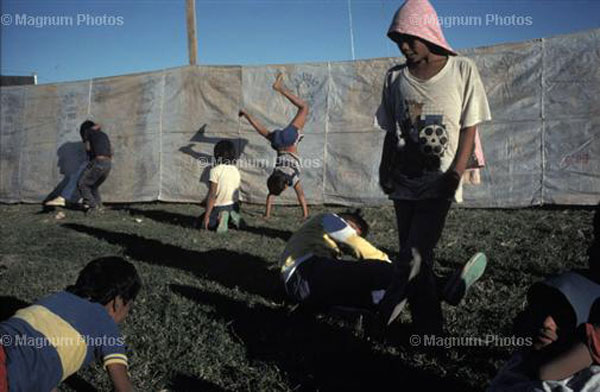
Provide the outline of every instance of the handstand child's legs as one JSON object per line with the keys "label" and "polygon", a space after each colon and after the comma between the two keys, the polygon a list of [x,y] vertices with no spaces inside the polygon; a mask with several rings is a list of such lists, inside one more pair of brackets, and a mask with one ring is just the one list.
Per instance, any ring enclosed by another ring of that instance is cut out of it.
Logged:
{"label": "handstand child's legs", "polygon": [[307,117],[308,113],[308,107],[307,103],[295,95],[283,85],[283,74],[277,74],[276,80],[273,85],[273,89],[281,94],[289,100],[293,104],[298,108],[297,114],[290,124],[299,130],[303,128],[306,122]]}

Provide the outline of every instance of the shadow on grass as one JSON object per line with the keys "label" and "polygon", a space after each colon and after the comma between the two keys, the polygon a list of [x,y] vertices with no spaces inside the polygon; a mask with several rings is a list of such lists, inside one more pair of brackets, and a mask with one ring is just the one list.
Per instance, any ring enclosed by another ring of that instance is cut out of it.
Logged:
{"label": "shadow on grass", "polygon": [[257,294],[273,300],[279,301],[283,299],[281,282],[278,271],[268,269],[268,262],[262,258],[246,253],[240,253],[224,249],[218,249],[201,252],[189,250],[152,239],[148,239],[137,235],[110,231],[78,224],[64,224],[63,227],[93,236],[106,242],[124,247],[124,254],[142,262],[174,268],[184,271],[188,271],[200,278],[215,281],[227,287],[232,288],[238,287],[250,293]]}
{"label": "shadow on grass", "polygon": [[171,291],[200,304],[209,304],[215,307],[216,315],[231,327],[231,334],[242,340],[250,357],[263,361],[276,363],[279,368],[285,371],[293,389],[298,391],[379,390],[387,390],[394,385],[401,389],[403,384],[418,385],[420,389],[468,392],[474,389],[457,380],[435,376],[407,366],[399,357],[376,351],[369,341],[357,338],[351,331],[334,327],[307,314],[290,314],[282,308],[273,308],[257,304],[249,308],[246,304],[213,292],[208,292],[198,288],[180,285],[170,285]]}
{"label": "shadow on grass", "polygon": [[203,380],[195,377],[178,373],[170,380],[169,387],[169,391],[180,392],[194,392],[198,391],[209,392],[222,392],[226,391],[226,390],[208,381]]}
{"label": "shadow on grass", "polygon": [[[128,207],[123,207],[118,209],[127,211],[132,215],[139,215],[160,223],[164,223],[187,228],[194,228],[200,216],[193,216],[158,210],[144,210]],[[292,231],[274,229],[269,227],[257,227],[247,225],[239,230],[241,231],[272,238],[279,238],[286,241],[291,237]]]}
{"label": "shadow on grass", "polygon": [[187,228],[194,228],[195,224],[198,220],[198,216],[193,216],[159,210],[145,210],[128,207],[120,208],[121,209],[127,211],[132,215],[139,215],[155,221],[160,223],[164,223],[182,227]]}
{"label": "shadow on grass", "polygon": [[[32,304],[15,297],[7,296],[0,296],[0,322],[5,320],[13,316],[15,312]],[[76,375],[72,375],[65,380],[64,383],[77,392],[97,392],[98,390],[85,380]]]}
{"label": "shadow on grass", "polygon": [[7,296],[0,296],[0,321],[3,321],[13,316],[16,311],[22,308],[26,307],[30,305],[30,303],[19,299],[15,297]]}
{"label": "shadow on grass", "polygon": [[290,231],[284,230],[280,230],[268,227],[264,227],[250,226],[247,225],[239,230],[242,231],[254,234],[268,237],[273,238],[279,238],[284,241],[286,241],[294,234]]}

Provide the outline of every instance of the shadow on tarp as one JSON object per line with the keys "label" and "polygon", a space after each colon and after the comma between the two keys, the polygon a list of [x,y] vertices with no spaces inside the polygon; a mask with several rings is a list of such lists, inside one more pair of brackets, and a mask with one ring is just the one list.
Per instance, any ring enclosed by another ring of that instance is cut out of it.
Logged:
{"label": "shadow on tarp", "polygon": [[151,264],[168,267],[190,272],[200,279],[210,280],[232,289],[239,288],[250,293],[256,294],[278,302],[283,300],[283,289],[278,270],[269,269],[270,264],[264,259],[247,253],[240,253],[224,249],[216,249],[203,252],[185,249],[174,245],[164,243],[154,239],[150,239],[134,234],[110,231],[78,224],[64,224],[63,227],[93,236],[109,243],[124,247],[124,254],[134,259]]}
{"label": "shadow on tarp", "polygon": [[242,340],[249,358],[275,364],[284,371],[293,389],[299,391],[392,390],[394,385],[401,389],[403,384],[410,385],[417,385],[423,390],[469,392],[475,389],[451,377],[442,378],[411,367],[399,357],[376,350],[368,340],[359,338],[349,330],[336,327],[305,313],[290,313],[283,307],[270,307],[255,303],[250,307],[245,303],[214,292],[205,291],[199,288],[182,285],[169,285],[172,291],[199,304],[212,306],[215,310],[214,317],[219,318],[229,326],[233,335]]}
{"label": "shadow on tarp", "polygon": [[[69,181],[72,176],[76,174],[81,166],[86,160],[86,155],[85,148],[82,142],[67,142],[62,144],[57,151],[59,172],[64,176],[57,186],[50,192],[43,201],[43,203],[59,196]],[[75,188],[75,195],[78,200],[79,197],[79,192],[76,186]]]}
{"label": "shadow on tarp", "polygon": [[208,144],[213,146],[222,140],[228,140],[232,142],[236,149],[236,159],[238,159],[244,151],[249,142],[247,139],[241,138],[228,138],[207,136],[206,133],[207,124],[203,124],[190,140],[190,143],[180,148],[179,151],[188,155],[204,164],[204,169],[200,177],[200,182],[208,185],[209,181],[210,168],[215,156],[195,151],[193,148],[196,144]]}

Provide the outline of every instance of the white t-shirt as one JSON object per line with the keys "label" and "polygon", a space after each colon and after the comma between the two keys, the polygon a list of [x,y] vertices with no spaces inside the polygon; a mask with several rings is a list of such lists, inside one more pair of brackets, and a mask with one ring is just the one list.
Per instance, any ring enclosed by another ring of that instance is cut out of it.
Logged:
{"label": "white t-shirt", "polygon": [[211,169],[210,172],[209,181],[217,184],[215,206],[225,206],[230,205],[238,201],[241,178],[239,171],[235,165],[219,164]]}
{"label": "white t-shirt", "polygon": [[[394,158],[393,175],[395,190],[389,197],[393,199],[413,200],[438,197],[436,189],[432,187],[425,192],[427,185],[432,183],[448,170],[454,159],[459,143],[460,130],[491,119],[490,111],[485,91],[475,64],[469,58],[449,56],[445,65],[438,73],[428,80],[421,80],[412,75],[405,64],[390,69],[386,77],[381,105],[376,116],[377,125],[388,132],[394,133],[398,142]],[[456,195],[457,201],[462,201],[462,187],[459,186]]]}

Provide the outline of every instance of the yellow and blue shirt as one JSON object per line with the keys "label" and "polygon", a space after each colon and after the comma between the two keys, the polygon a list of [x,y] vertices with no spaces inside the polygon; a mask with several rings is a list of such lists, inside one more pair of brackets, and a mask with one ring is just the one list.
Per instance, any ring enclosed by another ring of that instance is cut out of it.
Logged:
{"label": "yellow and blue shirt", "polygon": [[343,253],[339,245],[343,245],[350,250],[355,258],[360,260],[369,259],[390,262],[388,255],[372,245],[365,239],[359,236],[355,230],[343,219],[334,213],[323,213],[315,216],[302,225],[298,231],[294,233],[287,243],[285,249],[280,258],[282,279],[286,282],[299,264],[313,256],[340,259]]}
{"label": "yellow and blue shirt", "polygon": [[127,366],[126,348],[116,323],[101,304],[91,302],[65,291],[41,299],[35,304],[20,310],[11,318],[0,323],[0,337],[6,354],[9,390],[13,392],[28,391],[49,391],[69,376],[95,360],[102,360],[105,366],[116,363]]}

